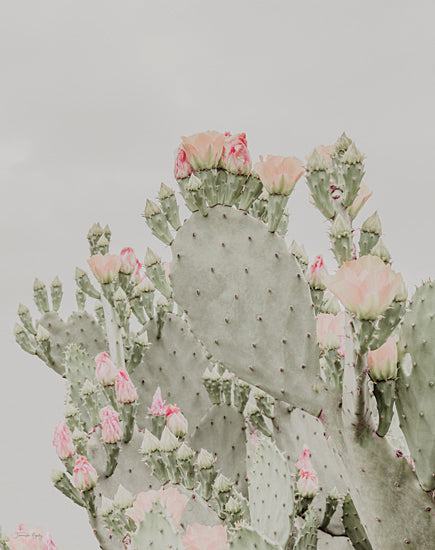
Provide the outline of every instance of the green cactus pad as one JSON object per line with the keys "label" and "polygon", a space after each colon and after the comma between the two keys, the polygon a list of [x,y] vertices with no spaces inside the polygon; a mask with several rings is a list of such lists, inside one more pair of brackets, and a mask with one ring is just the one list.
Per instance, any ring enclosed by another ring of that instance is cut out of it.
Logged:
{"label": "green cactus pad", "polygon": [[317,550],[352,550],[353,546],[349,538],[342,536],[333,536],[318,529],[317,534]]}
{"label": "green cactus pad", "polygon": [[[398,398],[396,402],[401,427],[406,439],[415,464],[416,473],[420,482],[425,490],[435,490],[435,284],[427,281],[416,290],[411,302],[409,309],[404,318],[400,334],[399,347],[399,352],[402,358],[397,386],[397,392]],[[409,374],[406,363],[409,358],[409,364]]]}
{"label": "green cactus pad", "polygon": [[305,515],[305,522],[299,533],[293,550],[317,550],[317,522],[316,515],[311,507]]}
{"label": "green cactus pad", "polygon": [[39,324],[45,328],[50,334],[51,354],[54,361],[54,365],[48,365],[59,374],[63,376],[65,374],[64,359],[66,349],[71,344],[76,344],[82,346],[93,359],[98,353],[109,350],[104,333],[96,320],[88,312],[76,312],[71,315],[65,323],[56,312],[47,312],[39,319]]}
{"label": "green cactus pad", "polygon": [[242,379],[256,385],[276,398],[300,407],[317,416],[321,409],[319,368],[315,321],[308,287],[294,257],[289,252],[283,239],[268,232],[264,224],[244,213],[224,206],[209,209],[207,219],[195,212],[178,232],[172,247],[171,279],[176,302],[188,312],[188,318],[194,332],[212,355]]}
{"label": "green cactus pad", "polygon": [[272,540],[277,542],[285,548],[293,527],[294,511],[294,501],[292,481],[289,469],[286,461],[276,445],[269,438],[259,437],[255,455],[249,463],[248,477],[249,491],[249,506],[252,525]]}
{"label": "green cactus pad", "polygon": [[145,512],[144,517],[137,530],[132,537],[131,546],[131,550],[184,550],[181,534],[176,532],[169,514],[158,504],[153,504],[152,508],[150,512]]}
{"label": "green cactus pad", "polygon": [[343,522],[346,534],[351,541],[354,548],[358,550],[372,550],[372,547],[363,526],[362,525],[356,509],[349,494],[347,494],[344,500],[343,507]]}
{"label": "green cactus pad", "polygon": [[206,449],[213,454],[216,459],[216,468],[221,471],[224,475],[231,478],[235,483],[238,490],[246,495],[246,486],[245,482],[246,474],[246,467],[245,422],[243,417],[234,407],[226,405],[213,405],[199,423],[188,442],[189,446],[198,451],[202,448]]}
{"label": "green cactus pad", "polygon": [[159,339],[157,336],[158,329],[156,320],[149,321],[145,328],[147,332],[150,345],[145,351],[141,362],[130,376],[139,394],[136,422],[140,430],[150,426],[147,418],[149,409],[156,388],[160,386],[163,398],[167,404],[176,404],[180,409],[189,422],[189,430],[193,431],[209,408],[209,399],[207,393],[202,384],[202,375],[205,369],[211,366],[205,355],[204,349],[192,333],[186,322],[180,316],[168,313]]}
{"label": "green cactus pad", "polygon": [[282,550],[281,546],[271,541],[250,526],[243,526],[235,530],[232,536],[232,539],[229,544],[229,550],[245,550],[249,549],[262,550]]}

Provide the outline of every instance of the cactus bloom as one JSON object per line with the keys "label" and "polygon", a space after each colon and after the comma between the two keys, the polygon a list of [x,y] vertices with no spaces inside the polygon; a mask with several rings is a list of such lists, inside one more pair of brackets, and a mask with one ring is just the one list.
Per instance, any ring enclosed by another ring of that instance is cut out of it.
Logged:
{"label": "cactus bloom", "polygon": [[92,256],[88,261],[88,263],[95,278],[102,284],[108,283],[112,283],[118,273],[121,266],[121,260],[119,256],[110,254],[97,254]]}
{"label": "cactus bloom", "polygon": [[290,195],[294,188],[296,183],[303,174],[305,170],[302,161],[295,157],[285,157],[268,155],[265,161],[261,155],[260,160],[254,166],[254,170],[258,175],[269,194],[275,194]]}
{"label": "cactus bloom", "polygon": [[167,405],[166,410],[166,424],[170,431],[177,437],[184,437],[188,430],[188,422],[184,415],[183,415],[178,407],[171,405]]}
{"label": "cactus bloom", "polygon": [[116,375],[118,370],[111,358],[106,352],[102,352],[95,357],[96,367],[96,376],[99,382],[104,386],[113,385],[116,379]]}
{"label": "cactus bloom", "polygon": [[313,469],[300,469],[299,472],[299,478],[297,484],[297,488],[300,494],[304,498],[314,498],[318,492],[319,486],[316,474]]}
{"label": "cactus bloom", "polygon": [[328,275],[323,259],[322,255],[318,255],[313,263],[309,268],[307,275],[307,280],[311,288],[321,290],[326,290],[325,279]]}
{"label": "cactus bloom", "polygon": [[54,541],[51,534],[49,533],[45,533],[43,537],[42,544],[43,542],[43,550],[57,550],[57,546]]}
{"label": "cactus bloom", "polygon": [[336,315],[324,313],[320,313],[317,317],[317,339],[321,349],[338,349],[341,355],[344,355],[345,327],[345,312],[341,312]]}
{"label": "cactus bloom", "polygon": [[397,351],[397,337],[392,336],[380,347],[378,349],[368,352],[367,361],[371,378],[376,381],[379,380],[385,380],[391,378],[395,378],[397,373],[398,352]]}
{"label": "cactus bloom", "polygon": [[365,255],[356,260],[346,261],[334,275],[325,276],[325,282],[328,288],[341,302],[348,310],[354,313],[361,319],[374,320],[389,307],[401,286],[402,280],[401,275],[396,273],[377,256]]}
{"label": "cactus bloom", "polygon": [[222,155],[220,159],[219,166],[229,172],[236,174],[249,175],[251,171],[252,164],[250,154],[247,145],[246,134],[244,133],[236,134],[232,135],[228,132],[226,132]]}
{"label": "cactus bloom", "polygon": [[116,373],[115,389],[117,401],[124,404],[133,402],[137,401],[138,397],[137,391],[129,375],[125,369],[121,369]]}
{"label": "cactus bloom", "polygon": [[228,548],[228,544],[226,528],[222,525],[214,526],[212,527],[195,523],[194,524],[187,526],[186,533],[183,539],[183,545],[186,550],[225,550]]}
{"label": "cactus bloom", "polygon": [[121,263],[119,271],[125,274],[132,274],[136,267],[136,257],[133,248],[127,247],[121,251],[120,256]]}
{"label": "cactus bloom", "polygon": [[79,455],[76,461],[73,471],[73,478],[75,487],[79,490],[83,492],[87,491],[95,487],[98,478],[96,470],[93,467],[84,456]]}
{"label": "cactus bloom", "polygon": [[182,146],[187,156],[189,163],[195,171],[214,168],[217,167],[222,154],[225,138],[224,134],[214,131],[206,131],[208,132],[199,133],[188,137],[182,136]]}
{"label": "cactus bloom", "polygon": [[310,458],[310,450],[308,446],[304,445],[300,456],[296,463],[296,468],[298,471],[303,470],[313,470],[312,464]]}
{"label": "cactus bloom", "polygon": [[117,442],[121,440],[122,436],[122,431],[118,417],[118,413],[110,406],[106,406],[100,410],[100,412],[102,439],[103,442],[112,444]]}
{"label": "cactus bloom", "polygon": [[73,442],[72,438],[72,434],[69,428],[64,421],[60,421],[55,428],[53,442],[52,442],[56,449],[56,453],[60,459],[64,460],[74,455],[76,451],[76,448]]}
{"label": "cactus bloom", "polygon": [[179,147],[176,153],[175,158],[174,175],[176,179],[181,179],[188,178],[193,173],[193,169],[189,162],[185,151],[183,147]]}
{"label": "cactus bloom", "polygon": [[176,525],[179,523],[184,509],[188,501],[188,497],[179,492],[176,488],[171,487],[165,488],[162,487],[159,491],[151,490],[144,492],[140,492],[137,496],[132,508],[126,509],[126,514],[138,525],[142,521],[145,512],[149,512],[152,508],[152,504],[159,500],[169,511]]}
{"label": "cactus bloom", "polygon": [[160,387],[157,388],[154,394],[152,404],[150,408],[148,408],[148,414],[159,416],[166,416],[166,408],[165,401],[163,400]]}

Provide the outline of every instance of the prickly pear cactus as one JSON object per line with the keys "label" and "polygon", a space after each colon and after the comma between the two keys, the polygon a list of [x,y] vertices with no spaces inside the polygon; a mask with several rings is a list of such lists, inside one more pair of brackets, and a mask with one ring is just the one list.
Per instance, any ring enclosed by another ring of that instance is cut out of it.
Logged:
{"label": "prickly pear cactus", "polygon": [[[65,379],[65,417],[55,428],[53,444],[64,469],[53,471],[52,481],[60,493],[85,510],[101,550],[131,549],[298,550],[362,548],[431,550],[435,540],[434,471],[435,293],[431,281],[421,285],[408,305],[405,283],[391,267],[392,259],[384,242],[377,212],[363,222],[357,247],[355,219],[371,194],[363,182],[365,157],[344,133],[332,147],[318,146],[304,163],[293,157],[269,156],[252,165],[245,134],[209,132],[184,138],[176,156],[175,175],[187,217],[183,223],[176,191],[163,183],[156,201],[147,200],[143,216],[153,236],[168,246],[173,260],[166,264],[149,246],[142,264],[129,246],[117,254],[109,253],[111,230],[96,223],[88,232],[90,273],[79,267],[75,273],[77,310],[64,322],[58,313],[62,297],[62,283],[56,278],[49,289],[36,278],[33,297],[40,317],[34,321],[28,307],[19,305],[15,338],[24,351],[37,356]],[[292,240],[290,195],[301,176],[305,175],[311,201],[325,219],[337,270],[329,274],[320,255],[311,264],[303,246]],[[7,537],[0,533],[0,548],[7,548]]]}

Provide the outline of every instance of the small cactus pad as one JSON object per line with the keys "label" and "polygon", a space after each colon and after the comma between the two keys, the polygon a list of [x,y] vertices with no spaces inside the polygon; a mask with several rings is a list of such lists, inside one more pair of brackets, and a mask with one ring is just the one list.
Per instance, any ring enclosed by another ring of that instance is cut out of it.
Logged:
{"label": "small cactus pad", "polygon": [[54,365],[49,365],[59,374],[64,375],[65,371],[64,362],[64,357],[65,351],[69,344],[75,343],[82,346],[93,359],[99,353],[103,351],[107,351],[108,347],[104,333],[98,323],[91,315],[86,312],[76,312],[71,315],[65,323],[56,312],[52,311],[44,314],[39,320],[39,324],[45,328],[50,334],[51,354],[54,361]]}
{"label": "small cactus pad", "polygon": [[145,352],[141,362],[132,373],[131,378],[137,389],[139,397],[136,418],[136,423],[141,430],[147,427],[147,421],[148,409],[151,405],[154,393],[157,387],[161,388],[163,398],[167,404],[176,404],[188,419],[191,431],[197,426],[209,407],[209,399],[207,393],[202,384],[202,375],[205,369],[210,366],[210,362],[206,359],[204,349],[192,333],[186,322],[179,316],[168,313],[160,338],[157,338],[158,329],[156,320],[149,321],[146,328],[150,345]]}
{"label": "small cactus pad", "polygon": [[294,504],[292,480],[288,466],[283,456],[275,444],[269,438],[259,437],[255,455],[249,463],[248,477],[249,491],[249,506],[252,525],[272,540],[277,542],[285,548],[293,527],[294,509]]}
{"label": "small cactus pad", "polygon": [[238,528],[233,532],[232,539],[229,544],[229,550],[246,550],[250,549],[261,550],[282,550],[281,546],[269,540],[253,528],[248,526],[245,526]]}
{"label": "small cactus pad", "polygon": [[158,504],[153,504],[151,511],[145,512],[144,517],[137,530],[132,537],[131,546],[131,550],[143,550],[147,549],[154,550],[183,550],[182,538],[180,534],[176,532],[168,513]]}
{"label": "small cactus pad", "polygon": [[409,310],[405,315],[400,335],[399,351],[403,358],[401,362],[397,391],[398,397],[396,404],[399,415],[400,425],[408,444],[419,480],[425,490],[435,490],[435,284],[429,281],[420,286],[416,291],[412,299]]}
{"label": "small cactus pad", "polygon": [[293,550],[317,550],[317,533],[316,516],[311,507],[305,515],[305,522],[300,531]]}
{"label": "small cactus pad", "polygon": [[343,522],[346,534],[352,542],[353,547],[357,550],[372,550],[372,547],[366,533],[364,528],[361,523],[360,519],[351,498],[349,494],[347,494],[344,500],[343,507]]}
{"label": "small cactus pad", "polygon": [[210,208],[207,218],[195,212],[178,232],[172,247],[171,280],[176,301],[187,313],[192,329],[211,354],[239,377],[258,386],[276,398],[305,409],[316,416],[321,409],[319,389],[319,365],[315,321],[308,287],[294,257],[290,254],[282,237],[269,233],[261,222],[242,212],[223,206]]}
{"label": "small cactus pad", "polygon": [[198,451],[202,448],[206,449],[213,454],[216,459],[216,468],[221,471],[224,475],[235,481],[237,489],[245,493],[246,461],[245,463],[246,451],[245,441],[246,437],[245,422],[243,417],[234,407],[226,405],[213,405],[196,428],[189,441],[189,445],[194,449]]}

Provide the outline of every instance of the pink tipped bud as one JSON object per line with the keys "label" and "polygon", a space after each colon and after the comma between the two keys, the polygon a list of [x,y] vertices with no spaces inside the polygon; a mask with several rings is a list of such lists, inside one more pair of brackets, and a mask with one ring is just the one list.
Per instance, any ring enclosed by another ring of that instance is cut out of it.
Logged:
{"label": "pink tipped bud", "polygon": [[129,375],[125,369],[120,369],[116,375],[115,389],[116,393],[117,401],[124,404],[134,402],[138,399],[138,395],[135,387],[131,380]]}
{"label": "pink tipped bud", "polygon": [[60,421],[55,428],[53,441],[53,445],[55,446],[57,455],[60,459],[64,460],[74,455],[76,451],[76,448],[73,442],[72,438],[72,434],[69,428],[64,421]]}
{"label": "pink tipped bud", "polygon": [[318,255],[313,263],[310,267],[308,271],[307,280],[311,288],[321,290],[325,290],[326,288],[324,280],[328,273],[324,264],[322,255]]}
{"label": "pink tipped bud", "polygon": [[312,470],[312,464],[310,458],[310,450],[308,446],[304,445],[300,456],[297,462],[296,463],[296,469],[299,470]]}
{"label": "pink tipped bud", "polygon": [[320,349],[338,349],[340,354],[344,356],[345,330],[345,312],[341,312],[337,315],[326,313],[320,313],[317,317],[317,338]]}
{"label": "pink tipped bud", "polygon": [[133,249],[129,247],[122,249],[120,255],[121,265],[119,271],[125,274],[129,274],[133,273],[136,267],[136,257]]}
{"label": "pink tipped bud", "polygon": [[237,174],[250,175],[252,164],[250,155],[247,146],[246,134],[244,133],[236,134],[232,136],[229,132],[225,133],[225,138],[223,150],[219,165],[222,168],[232,173]]}
{"label": "pink tipped bud", "polygon": [[121,265],[121,260],[119,256],[115,255],[107,254],[104,255],[98,254],[92,256],[88,261],[91,270],[95,277],[101,284],[114,282],[113,281],[118,273]]}
{"label": "pink tipped bud", "polygon": [[176,179],[183,179],[189,177],[193,173],[193,169],[188,160],[185,150],[181,147],[179,147],[176,153],[175,163],[174,170],[174,175]]}
{"label": "pink tipped bud", "polygon": [[157,416],[165,416],[166,414],[166,407],[165,402],[162,398],[161,390],[158,386],[154,394],[152,404],[150,408],[148,408],[148,414],[154,415]]}
{"label": "pink tipped bud", "polygon": [[319,485],[316,474],[313,469],[306,470],[302,468],[299,472],[299,479],[297,483],[297,488],[300,494],[304,498],[314,498],[318,491]]}
{"label": "pink tipped bud", "polygon": [[385,380],[396,377],[397,373],[398,352],[397,351],[397,340],[396,336],[392,336],[380,347],[373,351],[368,351],[367,361],[371,378],[376,381],[379,380]]}
{"label": "pink tipped bud", "polygon": [[194,524],[187,526],[186,533],[183,539],[183,547],[187,550],[226,550],[228,546],[226,527],[222,525],[214,526],[212,527],[195,523]]}
{"label": "pink tipped bud", "polygon": [[89,490],[95,487],[98,478],[96,470],[93,467],[84,456],[79,455],[74,467],[73,472],[73,476],[74,484],[78,490],[84,492]]}
{"label": "pink tipped bud", "polygon": [[168,405],[166,409],[166,424],[169,430],[177,437],[184,437],[188,430],[188,422],[178,407],[172,405]]}
{"label": "pink tipped bud", "polygon": [[115,443],[121,440],[122,436],[122,431],[118,417],[118,413],[110,406],[106,406],[100,410],[100,414],[102,435],[102,439],[104,443]]}
{"label": "pink tipped bud", "polygon": [[111,358],[107,353],[103,352],[95,356],[96,368],[96,376],[99,382],[104,386],[112,385],[115,383],[116,375],[118,370]]}
{"label": "pink tipped bud", "polygon": [[57,550],[58,548],[53,539],[51,534],[49,533],[45,533],[43,538],[42,541],[43,546],[43,550]]}

